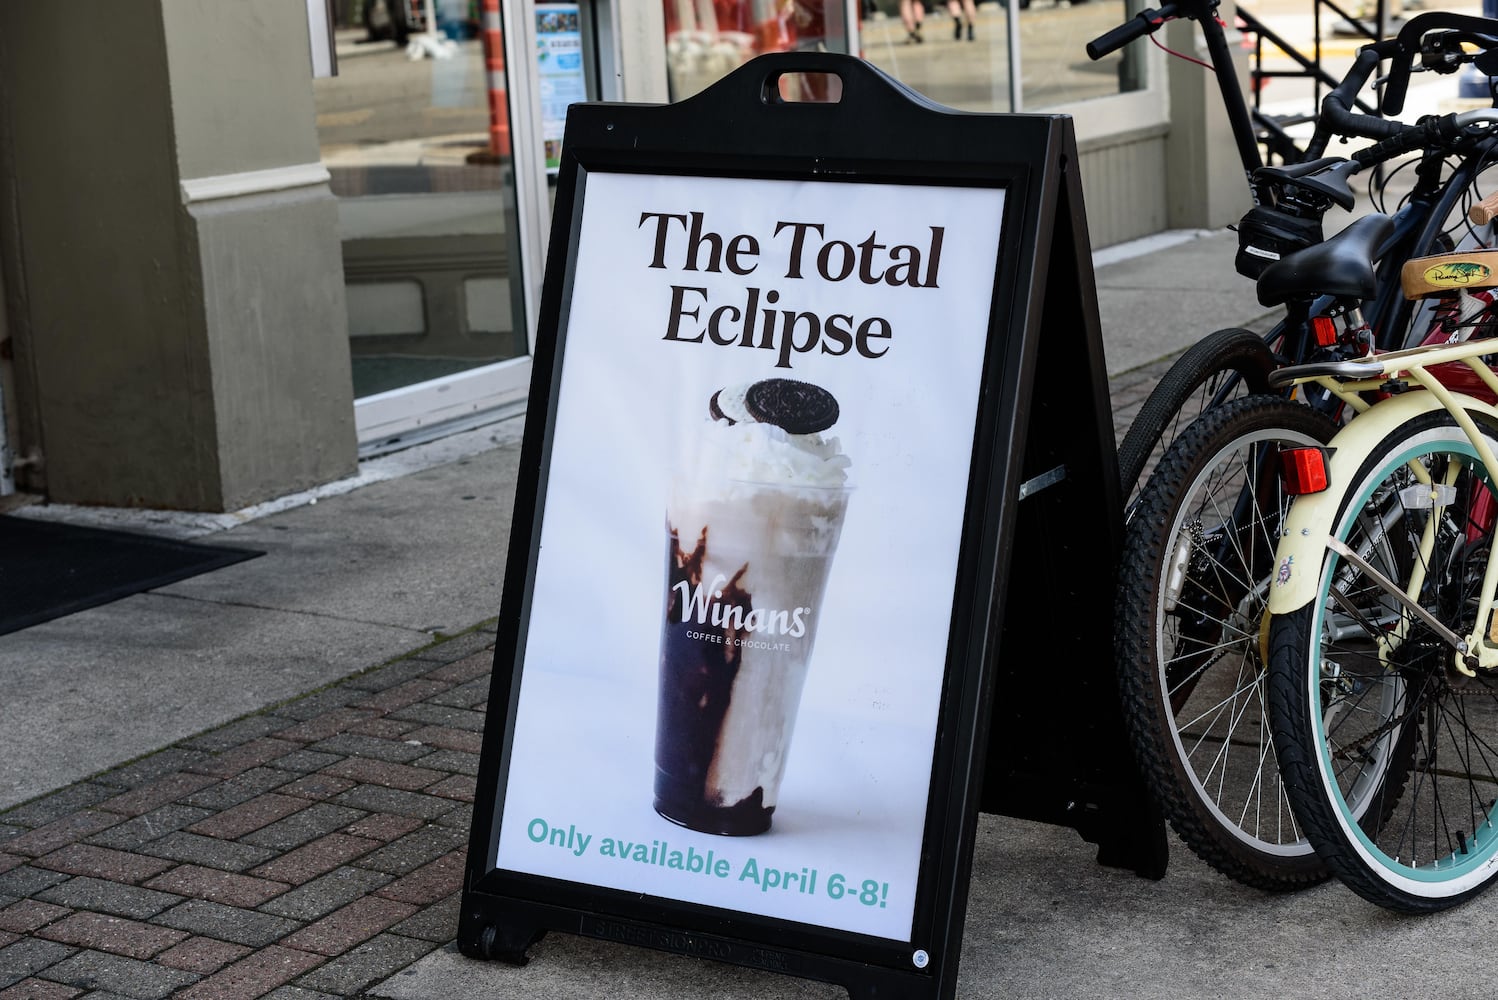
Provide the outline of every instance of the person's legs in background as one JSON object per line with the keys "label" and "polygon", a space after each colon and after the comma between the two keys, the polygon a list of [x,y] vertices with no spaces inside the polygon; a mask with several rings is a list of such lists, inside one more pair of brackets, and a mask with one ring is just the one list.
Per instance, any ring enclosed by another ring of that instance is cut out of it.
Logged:
{"label": "person's legs in background", "polygon": [[960,40],[962,37],[963,21],[964,15],[967,20],[967,38],[971,41],[975,39],[976,6],[974,0],[948,0],[948,9],[954,19],[954,39]]}
{"label": "person's legs in background", "polygon": [[391,19],[391,23],[395,44],[401,48],[405,48],[409,41],[410,30],[406,10],[407,0],[384,0]]}
{"label": "person's legs in background", "polygon": [[920,43],[924,40],[921,35],[921,29],[924,18],[925,10],[923,0],[900,0],[899,8],[902,22],[908,34],[908,41],[912,43]]}
{"label": "person's legs in background", "polygon": [[[368,34],[366,41],[373,41],[387,36],[400,48],[405,48],[408,44],[410,32],[406,10],[407,0],[363,0],[362,13],[362,20]],[[385,15],[383,19],[377,19],[375,15],[377,3],[382,8]],[[385,22],[388,21],[388,35]]]}

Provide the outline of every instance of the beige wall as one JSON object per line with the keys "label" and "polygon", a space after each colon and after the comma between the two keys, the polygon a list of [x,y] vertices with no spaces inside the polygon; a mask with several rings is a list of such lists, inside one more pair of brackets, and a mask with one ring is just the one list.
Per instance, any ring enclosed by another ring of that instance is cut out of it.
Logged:
{"label": "beige wall", "polygon": [[[194,178],[318,161],[319,155],[303,0],[161,0],[169,78],[184,85],[172,88],[172,112],[177,134],[177,157],[182,178]],[[299,32],[301,44],[289,43]]]}
{"label": "beige wall", "polygon": [[0,256],[5,266],[8,318],[16,343],[21,449],[39,451],[43,466],[22,470],[22,486],[62,502],[209,510],[230,509],[349,473],[355,460],[340,259],[332,197],[323,184],[186,205],[181,180],[303,164],[317,159],[303,0],[48,0],[44,3],[0,3],[0,115],[10,125],[0,136],[0,178],[6,197],[0,216]]}
{"label": "beige wall", "polygon": [[1168,206],[1165,185],[1167,125],[1124,134],[1079,139],[1079,152],[1091,246],[1096,249],[1159,232],[1167,227]]}
{"label": "beige wall", "polygon": [[[1219,228],[1237,220],[1252,205],[1247,181],[1217,85],[1209,73],[1171,72],[1169,87],[1172,127],[1166,149],[1169,188],[1169,228]],[[1166,44],[1179,51],[1194,51],[1200,59],[1208,58],[1204,46],[1198,47],[1199,34],[1191,23],[1178,21],[1166,26]],[[1247,90],[1247,52],[1229,43],[1239,62],[1239,83]],[[1231,24],[1234,16],[1227,4],[1218,14]]]}
{"label": "beige wall", "polygon": [[[174,223],[179,207],[160,12],[141,0],[101,4],[78,0],[58,0],[45,4],[0,4],[0,63],[6,114],[13,122],[14,216],[22,276],[25,311],[13,332],[33,361],[18,392],[34,399],[41,424],[39,445],[47,463],[44,483],[57,494],[87,502],[118,492],[122,499],[170,496],[177,506],[201,506],[214,494],[213,422],[206,357],[182,335],[193,320],[183,230]],[[166,480],[184,475],[199,485],[189,489],[168,489]]]}

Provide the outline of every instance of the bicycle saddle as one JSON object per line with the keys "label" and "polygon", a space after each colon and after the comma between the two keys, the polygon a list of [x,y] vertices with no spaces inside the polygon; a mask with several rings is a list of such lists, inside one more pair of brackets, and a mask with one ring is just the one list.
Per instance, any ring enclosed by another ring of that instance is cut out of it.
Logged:
{"label": "bicycle saddle", "polygon": [[1263,306],[1276,306],[1295,299],[1308,299],[1326,295],[1342,298],[1370,299],[1376,294],[1375,255],[1392,232],[1393,224],[1391,217],[1381,214],[1370,214],[1359,219],[1326,241],[1294,253],[1268,266],[1257,281],[1257,298]]}
{"label": "bicycle saddle", "polygon": [[1348,179],[1362,167],[1358,162],[1340,157],[1325,157],[1290,165],[1261,167],[1254,170],[1252,175],[1255,182],[1273,181],[1277,187],[1295,186],[1323,197],[1346,210],[1352,210],[1356,199]]}

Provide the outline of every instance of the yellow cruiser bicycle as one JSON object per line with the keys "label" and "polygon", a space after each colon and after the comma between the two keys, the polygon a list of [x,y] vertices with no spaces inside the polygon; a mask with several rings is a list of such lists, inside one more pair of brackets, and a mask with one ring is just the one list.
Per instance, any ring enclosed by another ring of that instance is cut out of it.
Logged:
{"label": "yellow cruiser bicycle", "polygon": [[1285,491],[1295,496],[1276,547],[1266,615],[1259,626],[1260,660],[1268,663],[1273,740],[1291,809],[1318,854],[1351,889],[1377,904],[1403,912],[1428,912],[1452,906],[1483,891],[1498,874],[1498,567],[1498,376],[1488,362],[1498,351],[1498,340],[1469,339],[1496,312],[1489,305],[1498,286],[1498,250],[1413,259],[1403,270],[1406,296],[1442,298],[1445,342],[1359,359],[1284,368],[1271,377],[1278,386],[1318,384],[1358,413],[1325,446],[1285,450],[1281,455]]}

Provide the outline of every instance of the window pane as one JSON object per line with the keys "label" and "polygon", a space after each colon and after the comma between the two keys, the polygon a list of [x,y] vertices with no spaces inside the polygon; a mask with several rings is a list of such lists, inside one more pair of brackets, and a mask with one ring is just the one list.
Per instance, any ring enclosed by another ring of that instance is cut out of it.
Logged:
{"label": "window pane", "polygon": [[969,111],[1006,112],[1013,110],[1010,94],[1010,70],[1007,11],[997,3],[922,3],[918,0],[877,0],[875,13],[864,15],[862,37],[865,59],[942,105]]}
{"label": "window pane", "polygon": [[[848,35],[844,0],[664,0],[668,74],[671,101],[694,95],[751,58],[762,53],[789,51],[848,52]],[[822,100],[830,96],[814,80],[787,98],[799,100]]]}
{"label": "window pane", "polygon": [[1137,41],[1095,62],[1085,54],[1086,43],[1127,20],[1142,4],[1126,4],[1124,0],[1091,0],[1063,5],[1055,0],[1038,0],[1021,8],[1020,27],[1023,107],[1027,110],[1038,110],[1144,88],[1143,63],[1149,41]]}
{"label": "window pane", "polygon": [[345,278],[349,295],[350,344],[356,399],[527,354],[514,219],[515,195],[503,98],[491,105],[490,85],[506,86],[503,71],[487,72],[486,57],[499,40],[497,17],[485,21],[481,4],[460,0],[344,0],[337,11],[338,76],[316,80],[317,124],[323,160],[338,198]]}
{"label": "window pane", "polygon": [[861,36],[865,58],[937,102],[962,110],[999,112],[1040,110],[1144,87],[1142,42],[1094,63],[1085,54],[1085,43],[1121,23],[1143,6],[1141,0],[1019,0],[1020,101],[1010,100],[1009,12],[1006,4],[991,0],[970,5],[970,0],[925,2],[918,0],[875,0],[866,4]]}

